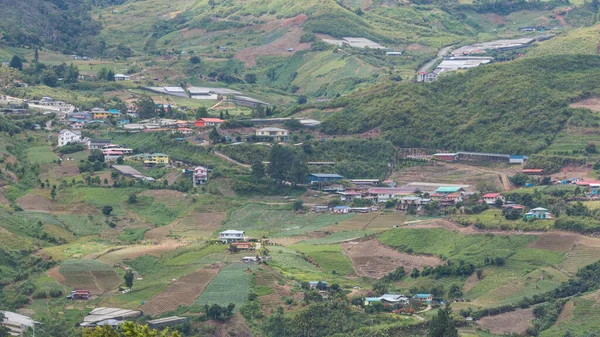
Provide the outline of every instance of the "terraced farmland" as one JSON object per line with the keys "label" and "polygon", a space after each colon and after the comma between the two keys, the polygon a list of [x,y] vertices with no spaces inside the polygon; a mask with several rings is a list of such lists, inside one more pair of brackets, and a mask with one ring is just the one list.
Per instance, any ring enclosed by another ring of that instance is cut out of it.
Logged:
{"label": "terraced farmland", "polygon": [[220,271],[220,265],[203,268],[184,276],[177,280],[172,282],[167,288],[156,296],[147,301],[140,309],[146,313],[152,315],[160,315],[164,313],[176,310],[180,306],[188,306],[192,305],[198,296],[204,291],[206,287]]}
{"label": "terraced farmland", "polygon": [[236,306],[236,310],[247,301],[248,296],[250,289],[250,275],[247,270],[250,268],[256,268],[256,265],[250,264],[235,263],[226,266],[219,272],[217,276],[213,278],[204,291],[193,303],[192,310],[202,310],[203,306],[212,304],[227,305],[233,302]]}
{"label": "terraced farmland", "polygon": [[116,287],[122,283],[121,279],[114,270],[109,266],[99,262],[90,260],[66,260],[61,265],[58,271],[64,278],[67,285],[75,289],[89,290],[94,294],[101,294]]}

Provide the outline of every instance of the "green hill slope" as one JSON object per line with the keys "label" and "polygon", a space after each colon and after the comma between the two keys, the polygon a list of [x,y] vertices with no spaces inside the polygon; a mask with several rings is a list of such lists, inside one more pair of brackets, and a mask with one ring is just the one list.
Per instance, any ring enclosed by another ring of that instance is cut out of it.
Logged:
{"label": "green hill slope", "polygon": [[524,59],[509,63],[491,65],[473,69],[467,72],[451,75],[432,84],[420,85],[410,84],[381,86],[342,100],[335,104],[345,108],[330,115],[321,127],[324,131],[331,134],[361,133],[378,127],[385,137],[393,141],[396,145],[454,150],[468,150],[531,154],[542,150],[551,144],[556,133],[565,127],[565,123],[572,113],[569,104],[582,97],[589,97],[596,93],[600,84],[600,58],[590,55],[565,55]]}

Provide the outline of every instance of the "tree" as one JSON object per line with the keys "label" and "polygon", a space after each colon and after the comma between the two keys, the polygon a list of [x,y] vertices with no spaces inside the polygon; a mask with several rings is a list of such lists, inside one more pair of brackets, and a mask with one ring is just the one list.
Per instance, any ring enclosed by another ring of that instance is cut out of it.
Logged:
{"label": "tree", "polygon": [[108,70],[108,72],[106,74],[106,81],[115,81],[115,74],[113,70]]}
{"label": "tree", "polygon": [[299,95],[301,96],[298,96],[297,100],[297,104],[301,104],[300,105],[308,103],[307,102],[307,96],[303,95]]}
{"label": "tree", "polygon": [[109,216],[113,210],[113,207],[109,205],[105,205],[104,207],[103,205],[102,212],[105,216]]}
{"label": "tree", "polygon": [[101,68],[97,74],[97,79],[101,81],[107,79],[107,75],[108,71],[105,67]]}
{"label": "tree", "polygon": [[448,294],[449,297],[452,298],[460,298],[463,294],[462,290],[461,289],[458,285],[454,284],[452,284],[449,289]]}
{"label": "tree", "polygon": [[454,320],[451,315],[452,311],[450,305],[446,305],[446,307],[439,310],[437,315],[430,321],[428,337],[459,337],[458,332],[454,324]]}
{"label": "tree", "polygon": [[[5,327],[2,325],[0,325],[0,337],[7,337],[11,336],[9,333],[9,329]],[[4,318],[4,313],[2,312],[0,312],[0,322],[3,322]]]}
{"label": "tree", "polygon": [[252,176],[256,179],[254,180],[259,180],[263,178],[265,174],[265,167],[262,162],[258,159],[256,159],[252,164],[251,168],[252,172]]}
{"label": "tree", "polygon": [[88,157],[88,161],[91,162],[104,162],[104,155],[102,151],[98,149],[93,149]]}
{"label": "tree", "polygon": [[122,156],[119,156],[116,161],[116,162],[118,165],[122,165],[124,162],[124,160]]}
{"label": "tree", "polygon": [[585,148],[585,152],[588,154],[593,154],[597,153],[597,151],[596,144],[590,142],[590,143],[587,144]]}
{"label": "tree", "polygon": [[135,104],[137,108],[137,112],[139,117],[142,118],[151,118],[155,116],[156,114],[156,105],[152,98],[148,96],[142,96],[137,100]]}
{"label": "tree", "polygon": [[51,197],[53,201],[55,200],[57,193],[56,194],[56,190],[57,189],[53,188],[50,193]]}
{"label": "tree", "polygon": [[65,83],[75,83],[78,81],[79,77],[79,69],[75,65],[71,63],[70,66],[67,67],[65,77],[64,79]]}
{"label": "tree", "polygon": [[170,332],[168,328],[161,331],[155,329],[151,330],[147,325],[142,325],[130,321],[126,321],[116,330],[109,325],[98,326],[94,328],[85,328],[82,337],[181,337],[181,334],[177,331]]}
{"label": "tree", "polygon": [[292,203],[292,207],[294,211],[299,211],[304,210],[303,202],[302,199],[297,199]]}
{"label": "tree", "polygon": [[207,109],[204,107],[201,107],[197,108],[195,116],[197,119],[201,118],[205,118],[209,116],[208,113]]}
{"label": "tree", "polygon": [[14,55],[11,60],[9,64],[10,67],[18,70],[22,70],[23,65],[20,57],[16,55]]}
{"label": "tree", "polygon": [[244,78],[246,83],[251,84],[255,84],[257,79],[256,74],[253,74],[249,73],[251,74],[246,74]]}
{"label": "tree", "polygon": [[412,279],[413,278],[418,278],[420,276],[420,272],[419,269],[415,268],[414,267],[410,275]]}
{"label": "tree", "polygon": [[190,59],[190,63],[193,64],[199,64],[201,61],[199,57],[197,56],[192,56]]}
{"label": "tree", "polygon": [[277,77],[277,73],[275,68],[269,68],[266,73],[267,78],[271,81],[275,81]]}
{"label": "tree", "polygon": [[209,138],[213,144],[215,144],[219,142],[221,137],[220,136],[219,132],[217,131],[216,127],[213,127],[209,134]]}
{"label": "tree", "polygon": [[36,63],[39,59],[39,52],[37,48],[36,47],[34,54],[34,61],[36,61]]}
{"label": "tree", "polygon": [[17,69],[10,67],[0,65],[0,88],[4,88],[10,86],[8,85],[12,85],[14,81],[20,78],[20,73]]}
{"label": "tree", "polygon": [[135,193],[133,192],[129,194],[128,198],[128,202],[129,204],[133,204],[137,202],[137,197]]}
{"label": "tree", "polygon": [[51,69],[46,69],[42,72],[41,76],[41,80],[44,85],[51,87],[55,87],[58,83],[58,77],[55,71]]}
{"label": "tree", "polygon": [[124,276],[124,280],[127,287],[131,289],[133,285],[134,275],[131,269],[128,269],[125,274]]}

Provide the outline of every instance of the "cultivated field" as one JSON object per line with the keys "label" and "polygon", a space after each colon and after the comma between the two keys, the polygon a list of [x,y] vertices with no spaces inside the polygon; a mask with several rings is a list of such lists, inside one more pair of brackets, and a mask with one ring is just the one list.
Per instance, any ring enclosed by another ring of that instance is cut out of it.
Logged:
{"label": "cultivated field", "polygon": [[359,276],[365,276],[378,279],[393,271],[398,267],[404,267],[405,271],[410,271],[415,268],[421,269],[426,266],[436,266],[442,264],[442,260],[437,257],[432,256],[412,255],[401,253],[396,250],[383,245],[376,239],[359,242],[349,242],[342,244],[345,253],[351,260],[355,270]]}
{"label": "cultivated field", "polygon": [[74,289],[78,289],[89,290],[94,294],[98,295],[115,288],[123,282],[115,271],[110,266],[91,260],[66,260],[61,265],[58,271],[64,278],[64,283]]}
{"label": "cultivated field", "polygon": [[197,297],[201,294],[212,279],[220,272],[221,265],[214,265],[214,266],[203,268],[179,278],[168,285],[166,289],[154,297],[146,301],[144,305],[140,307],[145,313],[156,316],[168,312],[176,310],[180,306],[188,306],[192,305]]}

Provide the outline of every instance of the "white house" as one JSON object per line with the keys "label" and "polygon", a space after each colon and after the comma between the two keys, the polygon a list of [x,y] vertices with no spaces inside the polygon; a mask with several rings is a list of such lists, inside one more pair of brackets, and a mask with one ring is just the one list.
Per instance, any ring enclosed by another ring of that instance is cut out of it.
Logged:
{"label": "white house", "polygon": [[228,243],[240,241],[245,241],[246,237],[245,236],[245,232],[243,231],[231,230],[225,230],[227,231],[220,232],[219,235],[219,240],[223,242]]}
{"label": "white house", "polygon": [[432,82],[436,81],[438,75],[432,72],[419,72],[417,78],[417,82]]}
{"label": "white house", "polygon": [[503,204],[505,201],[505,197],[498,193],[488,193],[482,196],[483,201],[490,205],[491,205],[495,204],[497,200],[501,200]]}
{"label": "white house", "polygon": [[208,180],[208,169],[202,166],[198,166],[194,168],[193,179],[194,188],[195,186],[206,184]]}
{"label": "white house", "polygon": [[114,77],[115,81],[128,81],[130,80],[130,76],[122,74],[115,74]]}
{"label": "white house", "polygon": [[72,130],[64,129],[60,131],[58,139],[58,146],[61,147],[68,144],[69,143],[76,143],[81,141],[81,132],[76,130]]}
{"label": "white house", "polygon": [[368,193],[373,196],[374,196],[377,202],[381,203],[386,202],[390,199],[394,199],[401,195],[405,195],[414,193],[413,189],[400,188],[382,187],[369,188]]}
{"label": "white house", "polygon": [[268,127],[266,128],[262,128],[255,131],[256,136],[261,137],[269,137],[277,141],[288,141],[289,139],[289,130],[273,127]]}

